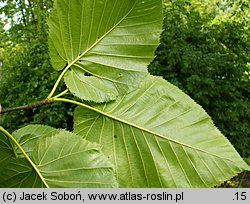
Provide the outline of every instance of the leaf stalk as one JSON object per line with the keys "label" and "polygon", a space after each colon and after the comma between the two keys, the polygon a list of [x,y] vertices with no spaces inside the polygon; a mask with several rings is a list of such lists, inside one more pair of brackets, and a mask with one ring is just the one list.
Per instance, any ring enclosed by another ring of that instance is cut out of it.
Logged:
{"label": "leaf stalk", "polygon": [[57,80],[50,93],[47,97],[47,99],[50,99],[54,94],[56,90],[59,85],[60,82],[69,68],[73,65],[71,64],[67,65],[67,66],[60,75]]}

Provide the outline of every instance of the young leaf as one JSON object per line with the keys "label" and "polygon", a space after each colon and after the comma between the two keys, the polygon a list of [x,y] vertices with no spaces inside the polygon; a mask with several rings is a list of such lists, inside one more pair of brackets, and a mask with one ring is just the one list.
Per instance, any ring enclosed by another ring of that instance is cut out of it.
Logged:
{"label": "young leaf", "polygon": [[[75,187],[83,188],[84,187],[116,187],[117,184],[112,165],[101,151],[99,145],[91,143],[74,134],[63,130],[61,130],[52,136],[48,136],[44,135],[33,149],[30,157],[35,166],[34,169],[31,165],[25,158],[20,157],[16,159],[8,159],[1,168],[0,181],[0,187],[44,187],[46,186],[55,188],[62,187],[66,188]],[[40,130],[41,126],[37,126]]]}
{"label": "young leaf", "polygon": [[229,142],[219,131],[214,125],[211,119],[202,108],[198,105],[188,96],[176,87],[164,80],[158,77],[148,76],[142,83],[140,89],[118,98],[115,102],[111,102],[103,105],[93,105],[96,111],[84,108],[77,108],[75,114],[74,132],[86,139],[94,142],[98,142],[102,145],[104,153],[114,162],[118,179],[119,187],[211,187],[221,183],[226,180],[249,168],[244,162]]}
{"label": "young leaf", "polygon": [[[126,93],[137,88],[141,81],[147,75],[147,66],[154,56],[155,49],[159,43],[159,39],[162,28],[162,0],[117,0],[113,1],[109,0],[55,0],[54,7],[49,19],[48,24],[50,29],[49,36],[50,57],[53,67],[57,70],[67,70],[64,78],[67,86],[72,93],[81,99],[102,102],[113,100],[120,94]],[[92,75],[90,77],[85,75]]]}

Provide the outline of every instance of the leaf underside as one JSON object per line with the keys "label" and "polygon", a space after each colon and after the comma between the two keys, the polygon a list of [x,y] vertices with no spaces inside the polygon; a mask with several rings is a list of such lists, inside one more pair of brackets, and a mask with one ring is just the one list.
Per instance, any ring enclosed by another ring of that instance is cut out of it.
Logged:
{"label": "leaf underside", "polygon": [[73,94],[82,99],[97,102],[106,102],[114,99],[120,94],[127,93],[137,88],[142,80],[147,74],[147,67],[154,57],[154,52],[159,43],[160,34],[162,30],[162,0],[63,0],[56,0],[54,4],[54,9],[51,14],[48,23],[50,29],[49,38],[50,55],[52,64],[56,70],[61,70],[66,67],[70,68],[66,73],[64,79],[67,86]]}
{"label": "leaf underside", "polygon": [[111,160],[114,163],[119,184],[119,187],[211,187],[220,184],[224,181],[233,177],[248,167],[241,158],[230,143],[219,131],[214,125],[211,119],[204,110],[189,97],[176,87],[164,80],[158,77],[148,76],[142,83],[140,89],[122,97],[119,97],[116,101],[102,105],[93,104],[96,111],[78,107],[75,112],[74,125],[74,132],[86,139],[91,141],[100,143],[104,152]]}
{"label": "leaf underside", "polygon": [[[45,182],[49,187],[56,188],[70,188],[74,187],[83,188],[85,187],[90,188],[94,187],[98,188],[105,187],[116,187],[117,183],[112,165],[101,151],[98,144],[91,143],[72,133],[62,130],[58,130],[50,127],[38,125],[30,125],[15,132],[15,136],[21,140],[25,150],[25,148],[30,151],[28,153],[35,166],[42,176],[39,176],[35,170],[27,160],[23,157],[13,158],[6,160],[3,166],[1,166],[0,183],[0,187],[45,187]],[[31,144],[34,144],[37,139],[36,145],[31,148]],[[27,130],[26,135],[25,130]]]}
{"label": "leaf underside", "polygon": [[[39,125],[28,125],[26,126],[15,131],[14,131],[12,135],[14,136],[17,141],[22,147],[26,153],[26,154],[30,156],[34,148],[44,136],[52,136],[60,132],[61,130],[49,126]],[[23,157],[23,155],[20,150],[16,147],[16,150],[19,156]]]}
{"label": "leaf underside", "polygon": [[11,143],[7,137],[1,132],[0,133],[0,167],[2,166],[5,161],[14,156],[13,149],[13,147]]}
{"label": "leaf underside", "polygon": [[4,166],[3,165],[1,169],[0,180],[0,188],[45,188],[44,184],[27,160],[24,158],[12,158],[8,160],[7,160]]}

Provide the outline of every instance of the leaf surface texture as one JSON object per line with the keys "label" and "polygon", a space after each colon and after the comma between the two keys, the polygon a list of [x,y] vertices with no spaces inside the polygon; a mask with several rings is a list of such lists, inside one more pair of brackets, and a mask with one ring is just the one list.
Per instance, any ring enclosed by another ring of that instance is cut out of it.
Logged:
{"label": "leaf surface texture", "polygon": [[75,114],[75,125],[74,129],[75,133],[90,141],[101,143],[104,153],[111,159],[115,166],[120,188],[121,187],[211,187],[221,183],[226,180],[231,178],[245,169],[249,168],[244,162],[229,142],[214,125],[211,119],[205,111],[188,96],[176,87],[159,77],[148,76],[142,83],[140,89],[122,97],[119,97],[115,102],[107,103],[103,105],[92,105],[96,110],[89,110],[85,108],[77,108]]}
{"label": "leaf surface texture", "polygon": [[138,87],[141,81],[147,74],[147,67],[154,57],[154,52],[159,43],[160,34],[162,30],[162,0],[56,0],[54,4],[54,9],[51,14],[48,23],[50,29],[49,38],[50,55],[52,64],[56,70],[61,70],[68,66],[69,68],[64,77],[66,84],[71,92],[79,98],[96,102],[104,102],[114,100],[119,94],[123,94],[131,91]]}
{"label": "leaf surface texture", "polygon": [[[108,161],[107,157],[102,153],[98,144],[91,143],[72,133],[62,130],[58,130],[49,127],[32,125],[26,130],[30,130],[26,136],[31,138],[29,134],[33,132],[35,128],[37,131],[37,135],[43,136],[30,152],[30,158],[35,165],[35,169],[24,157],[19,156],[17,159],[13,157],[5,161],[4,165],[1,166],[0,183],[0,187],[20,187],[24,188],[29,187],[46,187],[45,182],[49,187],[56,188],[81,188],[88,187],[86,188],[117,187],[117,182],[115,177],[112,163]],[[23,138],[25,137],[24,132],[25,128],[15,132],[16,137]],[[47,130],[48,135],[40,134],[45,130]],[[28,147],[29,147],[28,142],[22,143]]]}

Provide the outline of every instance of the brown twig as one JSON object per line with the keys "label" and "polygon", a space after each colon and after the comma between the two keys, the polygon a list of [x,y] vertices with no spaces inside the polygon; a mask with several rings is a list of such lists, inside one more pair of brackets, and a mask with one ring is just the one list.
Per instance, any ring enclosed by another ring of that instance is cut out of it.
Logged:
{"label": "brown twig", "polygon": [[7,113],[7,112],[11,112],[21,110],[31,109],[37,107],[49,104],[50,103],[54,100],[51,99],[46,99],[39,101],[31,103],[31,104],[26,105],[17,107],[9,108],[3,108],[2,111],[0,107],[0,114]]}

